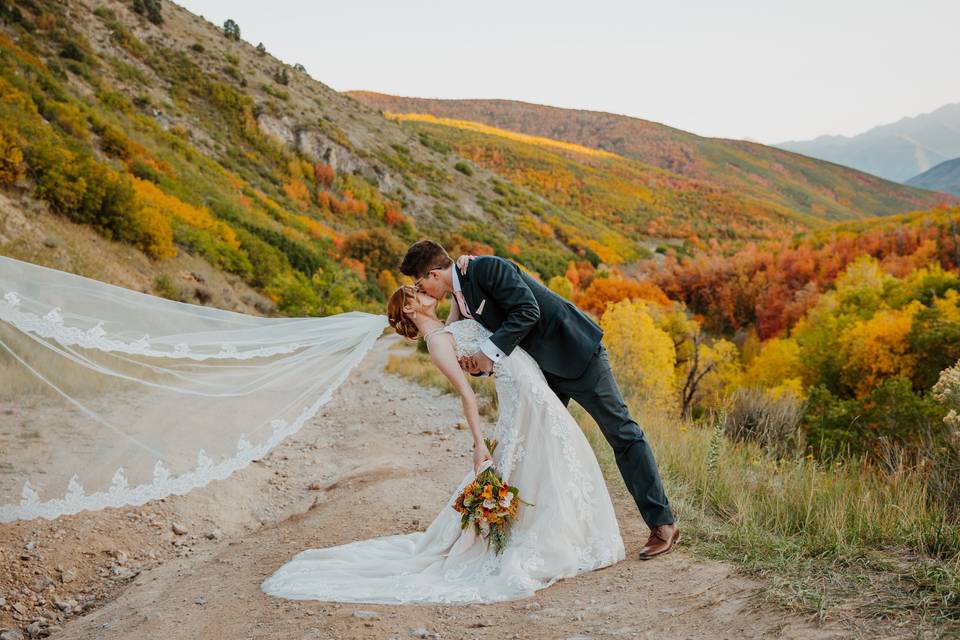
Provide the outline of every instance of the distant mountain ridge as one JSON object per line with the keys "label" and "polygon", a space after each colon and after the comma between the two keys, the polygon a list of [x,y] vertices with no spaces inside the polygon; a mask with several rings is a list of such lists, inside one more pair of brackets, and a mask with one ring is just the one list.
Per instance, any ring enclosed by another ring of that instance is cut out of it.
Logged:
{"label": "distant mountain ridge", "polygon": [[917,187],[960,195],[960,157],[942,163],[908,180],[907,184]]}
{"label": "distant mountain ridge", "polygon": [[516,132],[556,139],[611,152],[693,179],[711,182],[718,187],[803,214],[826,220],[836,220],[898,213],[935,206],[950,197],[920,191],[851,169],[764,145],[738,140],[706,138],[658,123],[616,114],[559,108],[508,100],[447,100],[401,97],[362,91],[351,91],[346,94],[384,112],[429,114],[439,117],[472,121]]}
{"label": "distant mountain ridge", "polygon": [[907,183],[913,177],[943,162],[960,156],[960,103],[951,103],[932,112],[912,117],[906,117],[894,123],[878,126],[856,136],[828,135],[805,141],[788,141],[774,145],[780,148],[851,167],[891,180]]}

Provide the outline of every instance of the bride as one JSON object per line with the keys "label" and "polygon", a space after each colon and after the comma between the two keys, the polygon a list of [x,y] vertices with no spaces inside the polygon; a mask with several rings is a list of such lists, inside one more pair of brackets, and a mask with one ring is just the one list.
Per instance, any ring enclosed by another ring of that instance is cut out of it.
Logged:
{"label": "bride", "polygon": [[[473,318],[445,324],[437,317],[437,300],[412,286],[403,286],[394,293],[388,304],[388,321],[400,335],[413,339],[423,335],[432,360],[459,393],[474,442],[473,469],[467,473],[425,531],[379,537],[326,548],[302,550],[260,585],[264,593],[290,599],[389,604],[493,602],[527,597],[558,580],[613,564],[625,558],[624,544],[601,470],[584,434],[555,393],[549,387],[537,362],[519,346],[496,363],[493,370],[499,404],[499,418],[492,436],[499,442],[492,455],[484,444],[475,396],[457,359],[476,352],[492,333]],[[504,481],[518,488],[523,499],[533,505],[522,505],[500,555],[474,534],[472,525],[461,531],[461,515],[452,507],[462,490],[491,462]]]}

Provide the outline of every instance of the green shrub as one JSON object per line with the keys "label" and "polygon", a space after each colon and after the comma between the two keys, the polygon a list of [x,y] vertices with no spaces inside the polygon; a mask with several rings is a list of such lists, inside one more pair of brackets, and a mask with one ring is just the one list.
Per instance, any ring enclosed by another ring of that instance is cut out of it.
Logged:
{"label": "green shrub", "polygon": [[133,8],[135,12],[146,17],[151,23],[159,25],[163,23],[163,18],[161,12],[161,5],[160,0],[133,0]]}
{"label": "green shrub", "polygon": [[177,301],[184,301],[184,297],[180,288],[170,276],[166,274],[159,274],[154,281],[154,291],[158,296]]}
{"label": "green shrub", "polygon": [[455,169],[461,173],[467,176],[472,176],[474,172],[471,166],[467,163],[463,161],[458,161],[454,166]]}
{"label": "green shrub", "polygon": [[890,444],[907,449],[916,449],[929,437],[935,438],[945,430],[943,419],[946,412],[936,401],[927,395],[918,395],[913,392],[911,381],[898,375],[885,380],[863,399],[844,399],[833,394],[822,384],[810,389],[807,408],[803,419],[809,446],[813,454],[822,460],[855,455],[881,456]]}
{"label": "green shrub", "polygon": [[227,19],[224,23],[223,30],[225,37],[232,40],[239,41],[240,39],[240,27],[233,19]]}
{"label": "green shrub", "polygon": [[59,56],[66,59],[74,60],[78,62],[85,62],[86,56],[80,46],[76,43],[72,41],[67,41],[60,49]]}

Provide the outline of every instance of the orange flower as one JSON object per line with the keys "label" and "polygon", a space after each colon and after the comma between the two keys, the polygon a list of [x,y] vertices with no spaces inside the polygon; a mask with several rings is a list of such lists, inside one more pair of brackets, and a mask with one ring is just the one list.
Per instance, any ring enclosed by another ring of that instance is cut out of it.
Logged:
{"label": "orange flower", "polygon": [[482,497],[486,499],[493,499],[493,486],[489,484],[484,486]]}

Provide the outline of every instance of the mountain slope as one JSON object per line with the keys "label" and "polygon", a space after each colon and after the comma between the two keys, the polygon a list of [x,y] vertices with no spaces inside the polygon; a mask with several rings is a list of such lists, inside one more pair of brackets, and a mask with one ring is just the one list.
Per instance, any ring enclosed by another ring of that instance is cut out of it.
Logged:
{"label": "mountain slope", "polygon": [[430,114],[441,117],[473,121],[513,131],[556,139],[605,150],[661,168],[688,178],[712,182],[717,186],[769,204],[824,219],[835,220],[902,212],[937,205],[944,197],[895,184],[864,173],[751,142],[705,138],[656,123],[614,114],[557,108],[506,100],[440,100],[398,97],[356,90],[347,94],[385,112]]}
{"label": "mountain slope", "polygon": [[944,161],[960,156],[960,103],[946,105],[930,113],[904,118],[894,123],[875,127],[864,133],[852,137],[827,135],[806,141],[789,141],[775,145],[781,148],[855,168],[891,180],[903,182],[916,175],[927,170]]}
{"label": "mountain slope", "polygon": [[960,157],[944,162],[908,180],[907,184],[920,188],[960,195]]}
{"label": "mountain slope", "polygon": [[[454,250],[491,251],[512,258],[548,278],[610,239],[627,259],[640,255],[640,247],[608,225],[560,208],[477,167],[469,175],[454,168],[463,160],[434,141],[413,134],[372,110],[312,79],[302,68],[293,67],[173,3],[134,3],[104,0],[92,7],[81,0],[0,1],[0,185],[8,205],[31,223],[4,226],[2,251],[53,266],[106,274],[82,258],[90,252],[61,241],[56,258],[23,235],[48,213],[95,230],[105,239],[140,251],[148,260],[124,281],[149,282],[149,265],[169,278],[152,286],[154,292],[216,305],[220,300],[199,291],[189,276],[196,259],[229,276],[239,295],[260,294],[258,309],[265,313],[324,314],[351,308],[382,310],[385,295],[400,277],[396,270],[406,244],[426,235],[437,238]],[[545,214],[578,231],[564,236],[541,233]]]}

